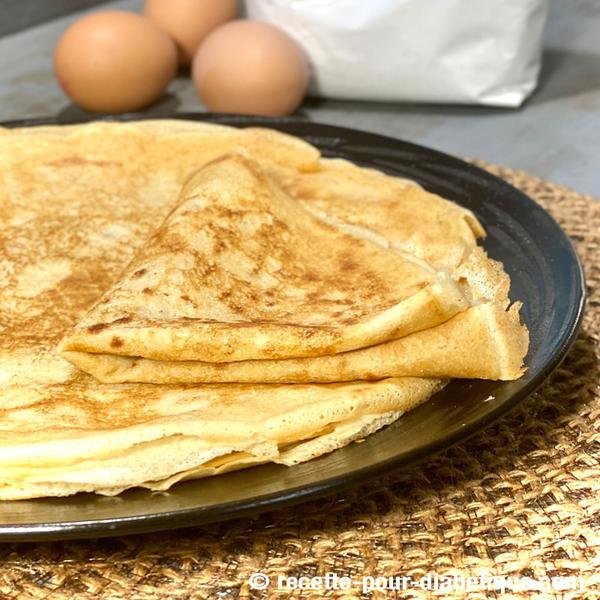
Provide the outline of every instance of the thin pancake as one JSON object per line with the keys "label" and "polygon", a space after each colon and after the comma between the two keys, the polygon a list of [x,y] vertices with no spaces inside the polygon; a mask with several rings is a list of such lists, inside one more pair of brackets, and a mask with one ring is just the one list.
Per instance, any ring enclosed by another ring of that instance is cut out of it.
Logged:
{"label": "thin pancake", "polygon": [[[217,324],[210,323],[210,331],[200,329],[197,323],[173,323],[181,314],[190,320],[196,313],[160,299],[155,313],[172,315],[172,322],[153,327],[131,321],[154,300],[139,293],[141,289],[200,304],[203,297],[194,286],[172,285],[181,278],[177,272],[164,277],[160,283],[134,275],[142,270],[154,272],[158,269],[146,260],[149,254],[164,256],[174,253],[168,243],[145,249],[129,268],[129,276],[119,282],[116,290],[108,291],[103,304],[84,319],[62,344],[63,356],[104,382],[192,383],[197,382],[328,382],[401,376],[456,377],[515,379],[521,376],[523,359],[528,349],[528,334],[519,321],[517,304],[507,313],[509,281],[500,264],[490,260],[481,248],[474,246],[475,236],[467,224],[473,221],[462,209],[440,198],[421,196],[421,200],[433,202],[432,214],[441,221],[452,222],[449,216],[456,210],[455,227],[447,226],[452,248],[460,248],[460,260],[447,266],[472,303],[481,304],[429,332],[424,331],[369,348],[375,337],[361,328],[356,336],[366,347],[344,352],[344,346],[329,344],[325,353],[314,333],[304,348],[287,346],[287,350],[265,345],[259,360],[240,358],[257,350],[247,346],[252,328],[246,322],[243,329],[220,329],[216,344],[212,341]],[[239,211],[222,182],[241,180],[254,168],[248,159],[236,157],[212,166],[187,183],[180,205],[162,227],[173,229],[172,219],[182,232],[211,231],[211,223],[196,219],[199,212],[225,203],[228,211],[236,209],[235,219],[247,224],[249,213]],[[289,210],[288,221],[302,213],[285,197],[272,190],[263,206],[256,199],[257,193],[252,182],[246,181],[244,189],[235,192],[249,199],[253,219],[262,208],[267,212],[282,203]],[[333,186],[333,209],[344,205],[355,220],[362,216],[371,226],[376,221],[374,215],[365,206],[360,213],[358,199],[345,193],[349,188],[338,183]],[[368,179],[384,179],[384,199],[379,209],[386,210],[392,200],[385,195],[413,185],[399,181],[391,184],[389,177],[342,162],[343,171],[350,174],[353,184],[366,170]],[[434,303],[412,304],[425,326],[415,326],[418,331],[436,325],[426,309],[436,310],[440,300],[448,305],[456,291],[445,283]],[[380,230],[392,239],[374,240],[371,245],[397,253],[400,246],[408,244],[405,226],[380,225]],[[304,227],[296,243],[316,250],[316,261],[321,269],[323,252]],[[335,228],[350,236],[353,247],[365,242],[364,229],[346,228],[347,223],[336,223]],[[281,344],[281,333],[260,313],[247,320],[259,320],[263,332],[276,335],[276,343]],[[220,228],[221,240],[232,240],[226,249],[244,250],[247,240],[239,236],[233,239],[225,228]],[[413,236],[421,235],[418,247],[428,248],[428,227],[421,230],[414,224]],[[350,274],[357,278],[348,282],[353,294],[361,288],[356,284],[366,279],[356,267]],[[272,251],[276,237],[270,232],[261,251],[265,256]],[[204,188],[213,184],[216,178],[219,182],[219,198],[216,202]],[[208,198],[194,214],[196,221],[190,222],[189,216],[199,197]],[[306,307],[304,296],[299,295],[300,303],[287,312],[296,315]],[[410,333],[408,327],[397,327],[391,338],[400,338]],[[227,291],[232,283],[220,279],[213,287]],[[245,304],[249,309],[261,308],[259,298]],[[188,247],[182,234],[177,252],[181,254]],[[237,354],[214,354],[227,347],[234,347]],[[460,349],[465,343],[477,350],[465,355]],[[292,264],[294,259],[277,256],[277,263]],[[212,358],[199,358],[198,344],[205,357],[209,351]],[[331,229],[324,234],[329,243],[333,234]],[[311,285],[304,281],[299,287],[305,291]],[[170,327],[177,329],[177,334],[165,334]],[[250,288],[253,282],[243,281],[239,284]],[[260,273],[270,275],[263,263]],[[130,297],[139,298],[138,304],[131,304]],[[330,314],[324,322],[336,322]],[[296,334],[306,337],[294,324]],[[314,222],[303,215],[307,226]],[[328,197],[329,192],[321,190],[321,197]],[[434,250],[439,251],[442,245],[439,240]],[[277,360],[276,350],[285,357]],[[234,220],[229,227],[240,227]],[[214,218],[210,211],[204,218]],[[334,277],[341,269],[334,267]]]}
{"label": "thin pancake", "polygon": [[519,304],[514,304],[509,311],[495,304],[486,303],[467,309],[443,324],[404,337],[361,349],[328,356],[274,360],[256,360],[221,363],[194,361],[162,361],[143,358],[79,352],[64,352],[65,358],[103,382],[187,383],[191,382],[290,383],[374,380],[390,377],[481,378],[496,380],[511,380],[519,378],[523,373],[523,359],[528,347],[527,329],[519,321]]}
{"label": "thin pancake", "polygon": [[[56,353],[56,342],[114,282],[138,248],[172,207],[182,174],[162,167],[167,149],[180,151],[189,163],[212,159],[211,148],[230,135],[217,128],[200,134],[177,130],[172,140],[136,127],[102,124],[72,129],[0,131],[0,187],[4,201],[0,221],[0,263],[2,298],[0,309],[0,498],[9,499],[71,494],[83,490],[113,493],[137,484],[163,490],[178,478],[206,475],[270,460],[288,463],[311,458],[373,431],[433,394],[441,381],[401,379],[371,384],[335,386],[199,386],[102,385],[76,369]],[[269,149],[276,158],[283,147],[298,158],[298,168],[311,162],[297,156],[307,147],[274,135],[274,141],[262,145],[264,164]],[[265,139],[265,132],[248,132],[248,139]],[[163,144],[159,156],[145,150]]]}
{"label": "thin pancake", "polygon": [[[208,475],[269,460],[290,464],[306,460],[372,432],[433,394],[443,382],[426,379],[390,379],[378,382],[304,386],[99,384],[56,354],[56,343],[119,278],[124,268],[176,203],[177,194],[189,173],[217,157],[240,147],[248,149],[283,187],[290,170],[307,176],[323,168],[317,150],[300,140],[265,130],[239,130],[218,126],[166,120],[124,124],[100,123],[78,126],[0,130],[0,287],[0,468],[0,497],[7,499],[70,494],[82,490],[116,493],[135,484],[163,490],[179,479]],[[464,293],[473,293],[472,279],[481,276],[474,264],[466,268],[473,251],[451,273]],[[454,238],[448,248],[453,257],[463,242]],[[428,224],[443,238],[446,225]],[[367,174],[358,169],[353,176],[360,179]],[[407,218],[415,207],[405,206]]]}
{"label": "thin pancake", "polygon": [[[230,463],[233,453],[244,453],[244,463],[275,461],[290,464],[312,458],[341,446],[389,422],[426,399],[443,385],[441,381],[424,379],[390,379],[379,382],[321,385],[207,385],[203,386],[99,385],[90,377],[80,373],[61,384],[33,386],[17,382],[2,391],[3,406],[0,421],[0,499],[13,499],[46,495],[64,495],[82,491],[118,492],[131,486],[142,485],[152,488],[162,488],[160,481],[193,471],[206,476],[206,469],[220,456]],[[303,441],[311,443],[303,448]]]}
{"label": "thin pancake", "polygon": [[411,255],[392,250],[346,232],[317,218],[284,192],[252,160],[237,153],[220,159],[199,170],[185,185],[177,205],[136,256],[118,281],[62,341],[61,352],[71,351],[132,356],[161,360],[195,360],[219,362],[332,354],[367,346],[437,325],[467,307],[458,286],[447,274],[439,273]]}

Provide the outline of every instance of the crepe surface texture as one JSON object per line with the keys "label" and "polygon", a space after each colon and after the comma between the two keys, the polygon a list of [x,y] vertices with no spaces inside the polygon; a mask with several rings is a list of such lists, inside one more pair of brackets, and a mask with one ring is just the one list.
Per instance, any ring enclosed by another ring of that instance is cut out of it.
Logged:
{"label": "crepe surface texture", "polygon": [[[179,480],[211,475],[266,462],[292,464],[308,460],[372,433],[427,399],[444,385],[450,371],[469,377],[514,378],[520,375],[528,337],[518,318],[518,304],[509,309],[507,276],[476,244],[483,231],[473,214],[408,182],[340,161],[321,159],[317,150],[299,139],[267,130],[165,120],[0,130],[0,187],[3,199],[0,226],[0,499],[69,495],[83,490],[114,494],[135,485],[164,490]],[[477,360],[448,362],[445,340],[456,346],[473,334],[480,335]],[[419,199],[431,203],[433,217],[424,216],[428,230],[399,225],[410,222]],[[432,371],[427,353],[448,366]],[[393,208],[395,225],[384,217]],[[370,207],[361,211],[361,195]]]}

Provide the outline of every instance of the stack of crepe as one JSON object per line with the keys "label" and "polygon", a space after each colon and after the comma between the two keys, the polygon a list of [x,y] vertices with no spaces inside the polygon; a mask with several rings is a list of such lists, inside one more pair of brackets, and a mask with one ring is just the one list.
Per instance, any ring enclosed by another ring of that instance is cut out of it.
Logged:
{"label": "stack of crepe", "polygon": [[429,398],[451,378],[516,379],[522,375],[529,334],[519,320],[519,303],[509,304],[509,276],[476,243],[485,232],[472,213],[405,180],[339,160],[321,158],[317,149],[296,138],[265,129],[243,129],[176,121],[150,121],[125,124],[103,123],[64,127],[42,127],[0,131],[0,187],[3,199],[0,235],[1,306],[0,322],[0,499],[14,499],[92,491],[112,495],[135,485],[163,491],[175,482],[273,461],[291,466],[365,437]]}

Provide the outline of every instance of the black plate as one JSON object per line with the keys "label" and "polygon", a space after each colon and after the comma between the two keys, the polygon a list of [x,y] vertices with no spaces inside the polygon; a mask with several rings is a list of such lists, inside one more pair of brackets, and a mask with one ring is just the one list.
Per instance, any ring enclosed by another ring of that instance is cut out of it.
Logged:
{"label": "black plate", "polygon": [[[483,244],[491,256],[502,261],[512,280],[511,298],[525,301],[521,314],[532,336],[525,377],[513,382],[453,381],[446,389],[393,424],[371,436],[363,444],[353,444],[328,455],[294,467],[268,465],[212,478],[178,484],[168,493],[133,490],[114,498],[83,494],[64,499],[45,499],[0,503],[0,540],[32,540],[94,537],[182,527],[246,515],[333,492],[416,461],[456,443],[491,423],[536,389],[564,357],[577,332],[584,305],[584,280],[581,265],[568,238],[556,223],[539,205],[507,183],[476,167],[442,153],[413,144],[365,132],[292,119],[272,119],[201,114],[182,114],[177,117],[241,126],[267,126],[298,136],[319,147],[326,156],[341,157],[397,175],[413,178],[426,188],[473,210],[489,233]],[[14,122],[9,125],[53,124],[55,119]]]}

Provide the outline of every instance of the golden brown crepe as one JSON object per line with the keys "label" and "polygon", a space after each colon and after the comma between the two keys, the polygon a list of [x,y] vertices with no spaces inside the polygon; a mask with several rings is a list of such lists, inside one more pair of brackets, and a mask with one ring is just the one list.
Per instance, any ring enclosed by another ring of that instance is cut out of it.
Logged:
{"label": "golden brown crepe", "polygon": [[64,357],[99,380],[107,383],[132,382],[172,383],[208,382],[215,383],[235,382],[240,383],[325,383],[335,381],[376,380],[389,377],[478,378],[497,380],[511,380],[519,378],[523,373],[523,358],[528,346],[527,330],[519,321],[519,304],[514,304],[508,311],[494,303],[484,303],[467,309],[440,325],[376,345],[334,355],[268,360],[251,360],[217,363],[190,360],[170,361],[110,354],[67,351],[62,353]]}
{"label": "golden brown crepe", "polygon": [[[275,462],[289,465],[304,461],[350,443],[394,420],[441,388],[443,382],[426,379],[389,379],[374,383],[315,385],[206,385],[199,386],[102,385],[86,375],[73,369],[62,381],[48,385],[41,376],[36,382],[17,377],[2,390],[3,409],[0,414],[0,499],[14,499],[44,496],[60,496],[82,491],[115,494],[134,485],[163,490],[177,479],[209,475],[253,464]],[[50,370],[52,362],[41,359],[40,365]]]}
{"label": "golden brown crepe", "polygon": [[446,274],[438,272],[409,254],[385,248],[365,238],[346,233],[314,216],[279,188],[254,161],[238,154],[226,156],[201,169],[185,184],[177,205],[140,251],[118,281],[64,339],[60,350],[142,357],[160,360],[197,360],[215,362],[325,355],[364,347],[440,324],[467,307],[459,286]]}
{"label": "golden brown crepe", "polygon": [[[271,383],[334,382],[404,376],[516,379],[522,374],[522,363],[528,344],[527,331],[519,324],[518,305],[508,309],[508,281],[500,266],[488,259],[480,248],[467,249],[474,236],[467,237],[460,260],[450,266],[457,281],[395,245],[375,241],[358,231],[312,214],[280,189],[255,161],[238,154],[216,160],[193,175],[183,188],[177,205],[126,269],[121,278],[63,340],[59,349],[64,357],[104,382],[192,383],[205,382]],[[384,232],[397,241],[405,231],[395,232],[389,225]],[[433,211],[442,220],[440,202],[432,195]],[[469,229],[462,214],[458,214],[456,224]],[[460,349],[467,343],[474,349],[465,355]],[[345,200],[348,205],[358,214],[356,202]],[[422,229],[413,221],[414,237]],[[363,209],[373,224],[373,214]],[[469,302],[473,307],[462,314]]]}
{"label": "golden brown crepe", "polygon": [[[435,334],[460,318],[485,321],[491,339],[508,353],[498,359],[489,345],[472,367],[487,373],[517,373],[517,351],[510,345],[515,339],[521,353],[526,341],[514,307],[508,313],[508,278],[475,244],[482,232],[474,215],[411,184],[348,164],[340,165],[321,159],[317,150],[303,141],[272,131],[165,120],[133,123],[95,123],[87,125],[0,130],[0,381],[0,499],[13,499],[91,491],[113,494],[135,485],[164,490],[178,480],[209,475],[270,461],[292,465],[338,448],[375,431],[431,396],[446,382],[442,378],[387,377],[375,382],[357,381],[327,384],[183,384],[101,383],[63,358],[56,346],[103,297],[116,302],[115,290],[128,275],[127,265],[153,247],[148,241],[176,206],[183,183],[197,170],[226,153],[246,152],[259,162],[261,170],[297,202],[288,221],[306,223],[310,233],[334,229],[338,240],[349,234],[369,249],[377,273],[380,265],[401,265],[432,289],[441,281],[452,293],[441,298],[442,305],[455,295],[463,305],[455,317],[436,327],[424,327],[428,350],[447,337]],[[338,375],[378,376],[374,359],[341,367],[340,356],[380,352],[397,371],[397,351],[384,350],[389,345],[413,343],[415,333],[394,340],[327,356],[262,360],[250,378],[255,378],[292,361],[315,361],[310,368],[317,374],[334,369]],[[416,234],[401,226],[384,229],[386,210],[394,210],[394,220],[410,219],[421,199],[436,206],[434,219],[422,210],[428,229]],[[391,273],[381,279],[387,300],[396,283],[410,296],[411,287]],[[351,195],[352,182],[368,194],[369,208],[360,217],[359,197]],[[369,310],[360,315],[369,335],[374,330]],[[366,253],[357,257],[359,267],[367,269]],[[159,292],[169,292],[175,282],[165,281]],[[501,331],[490,329],[505,321],[513,324]],[[286,348],[306,350],[307,345],[287,343]],[[418,330],[418,314],[407,320]],[[360,305],[369,297],[361,286]],[[336,365],[322,365],[321,360],[336,360]],[[185,255],[190,240],[183,240],[182,250]],[[383,208],[377,208],[378,188]],[[225,370],[237,363],[220,363]],[[259,343],[246,344],[254,352]]]}

